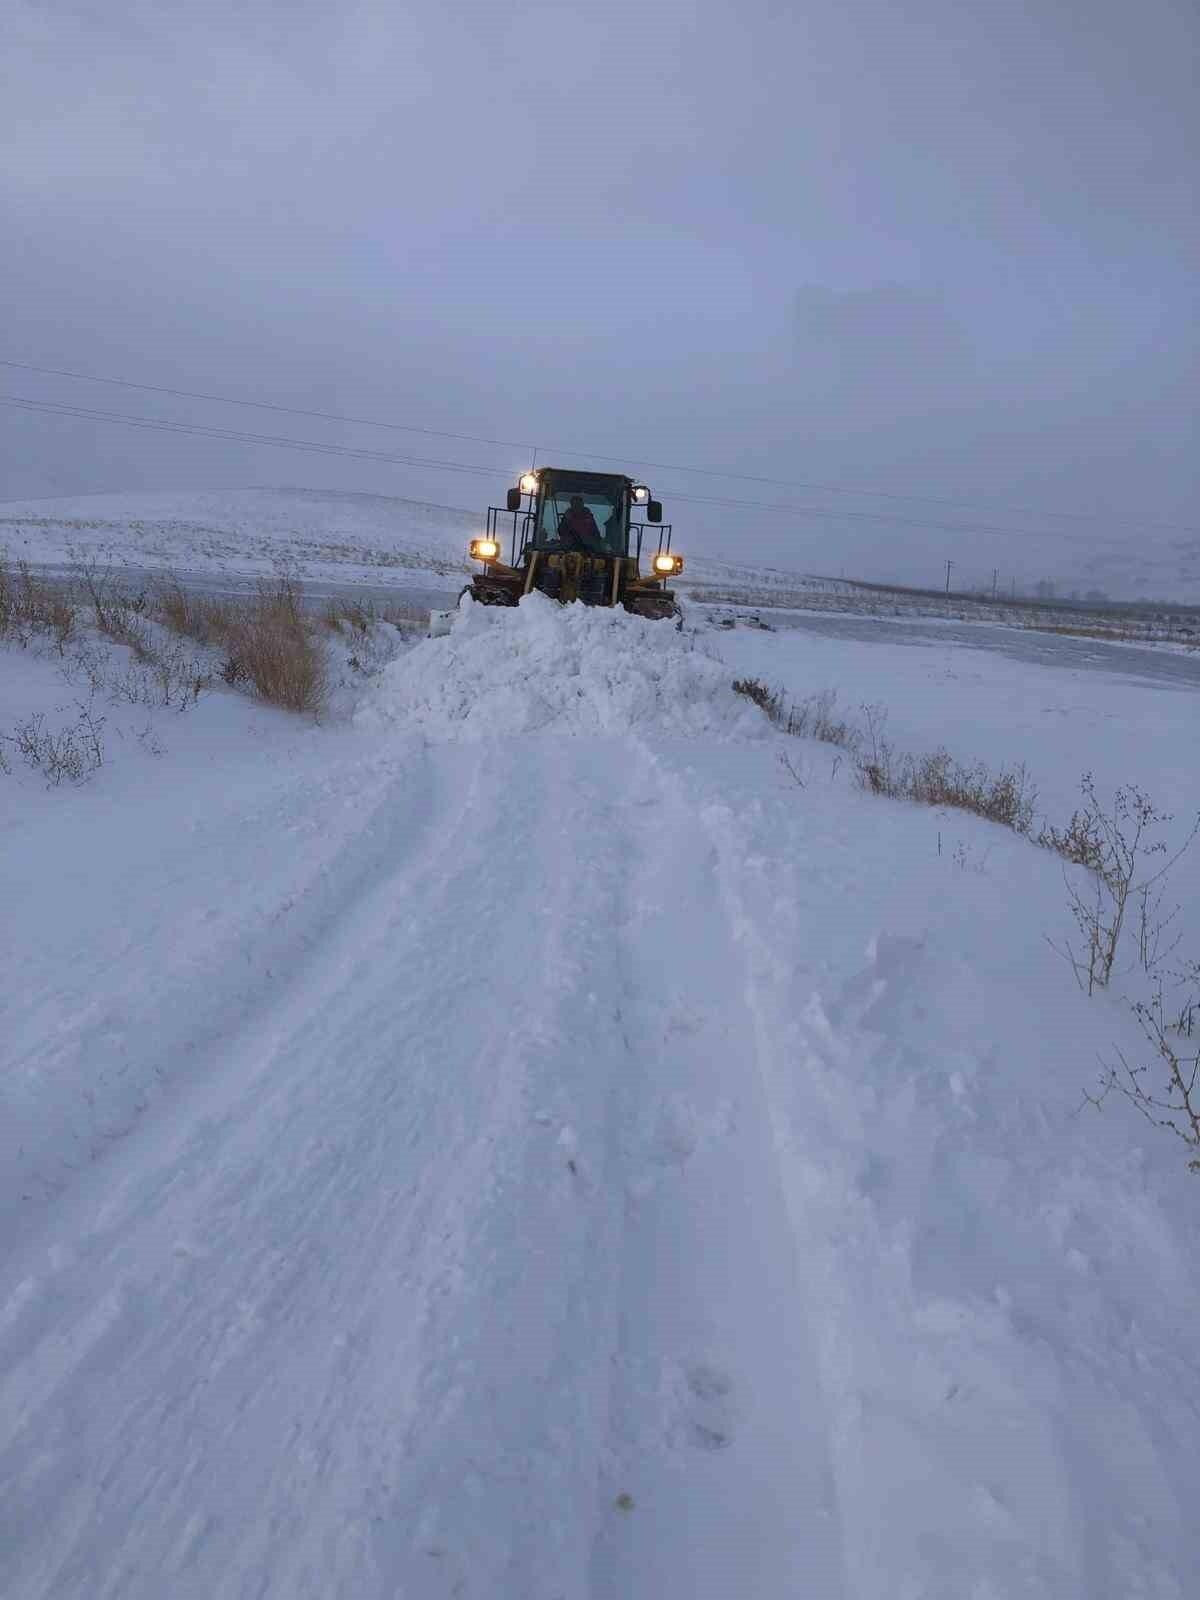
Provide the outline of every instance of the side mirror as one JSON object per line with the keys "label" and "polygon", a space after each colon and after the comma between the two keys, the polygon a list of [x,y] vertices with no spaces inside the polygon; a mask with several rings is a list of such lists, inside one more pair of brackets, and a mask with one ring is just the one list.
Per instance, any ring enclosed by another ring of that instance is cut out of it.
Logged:
{"label": "side mirror", "polygon": [[648,522],[656,524],[661,523],[662,519],[662,507],[661,502],[652,499],[648,503],[646,509],[646,517]]}
{"label": "side mirror", "polygon": [[506,508],[508,512],[516,512],[520,510],[522,498],[521,490],[517,487],[512,487],[507,491],[506,502]]}

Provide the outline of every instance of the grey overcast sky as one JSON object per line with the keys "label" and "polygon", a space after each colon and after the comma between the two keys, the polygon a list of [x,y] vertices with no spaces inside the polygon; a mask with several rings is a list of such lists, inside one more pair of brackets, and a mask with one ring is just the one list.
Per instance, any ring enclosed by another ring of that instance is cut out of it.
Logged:
{"label": "grey overcast sky", "polygon": [[[1197,529],[1199,7],[1190,0],[693,0],[409,0],[6,0],[0,24],[0,356],[18,361],[537,444],[568,463],[594,452],[882,492],[851,495],[649,470],[688,547],[809,568],[934,579],[949,556],[963,576],[1084,572],[1092,549],[1167,547]],[[495,468],[495,477],[329,458],[0,407],[0,499],[95,490],[276,483],[366,489],[473,507],[499,497],[524,451],[282,416],[0,369],[0,391],[102,409],[386,449]],[[681,494],[797,506],[770,512],[681,501]],[[882,494],[962,501],[952,508]]]}

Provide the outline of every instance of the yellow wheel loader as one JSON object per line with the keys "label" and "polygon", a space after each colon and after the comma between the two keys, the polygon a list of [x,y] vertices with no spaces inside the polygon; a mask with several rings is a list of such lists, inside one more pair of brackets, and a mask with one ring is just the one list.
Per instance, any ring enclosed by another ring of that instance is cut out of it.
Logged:
{"label": "yellow wheel loader", "polygon": [[[662,523],[662,508],[647,486],[623,475],[547,467],[527,473],[507,494],[506,505],[488,507],[486,533],[470,542],[470,556],[483,567],[463,591],[482,604],[513,606],[534,589],[562,603],[578,600],[590,605],[619,606],[649,618],[675,618],[681,614],[668,581],[683,570],[683,558],[671,550],[671,525]],[[453,612],[432,613],[430,634],[448,633]],[[656,547],[642,572],[643,546],[651,527],[657,534]],[[639,511],[645,522],[634,520]]]}

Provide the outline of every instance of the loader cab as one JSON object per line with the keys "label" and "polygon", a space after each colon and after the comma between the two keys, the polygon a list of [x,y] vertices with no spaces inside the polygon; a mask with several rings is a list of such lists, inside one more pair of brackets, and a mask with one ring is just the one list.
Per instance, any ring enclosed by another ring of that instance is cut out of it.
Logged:
{"label": "loader cab", "polygon": [[624,476],[547,468],[539,472],[527,542],[533,550],[551,552],[563,548],[560,527],[573,504],[581,504],[591,516],[599,543],[594,553],[620,558],[629,554],[629,534],[632,485]]}

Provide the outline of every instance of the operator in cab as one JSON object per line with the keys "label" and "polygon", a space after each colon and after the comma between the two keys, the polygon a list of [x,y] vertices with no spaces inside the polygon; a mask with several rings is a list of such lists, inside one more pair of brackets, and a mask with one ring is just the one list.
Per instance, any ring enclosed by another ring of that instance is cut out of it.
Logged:
{"label": "operator in cab", "polygon": [[609,551],[603,540],[592,512],[584,503],[582,496],[576,494],[571,497],[568,508],[558,525],[557,535],[564,550],[605,556]]}

